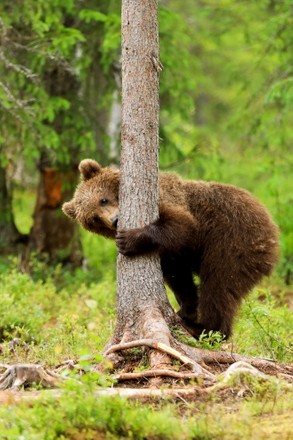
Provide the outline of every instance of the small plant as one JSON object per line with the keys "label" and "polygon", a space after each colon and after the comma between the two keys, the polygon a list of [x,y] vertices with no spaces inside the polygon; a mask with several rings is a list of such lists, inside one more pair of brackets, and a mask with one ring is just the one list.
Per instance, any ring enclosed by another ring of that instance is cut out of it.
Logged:
{"label": "small plant", "polygon": [[193,347],[212,350],[220,350],[222,345],[224,342],[224,338],[222,334],[218,332],[209,331],[208,333],[204,330],[201,334],[197,340],[191,337],[187,337],[185,333],[180,330],[176,328],[173,328],[172,331],[176,336],[179,340]]}
{"label": "small plant", "polygon": [[198,343],[201,348],[208,349],[212,349],[217,350],[221,349],[221,348],[222,343],[223,345],[224,339],[223,335],[219,332],[209,331],[207,334],[204,330],[199,337]]}
{"label": "small plant", "polygon": [[277,299],[269,289],[260,288],[254,290],[250,296],[244,301],[235,329],[233,340],[235,344],[235,351],[255,356],[260,356],[282,362],[290,361],[292,359],[293,347],[291,342],[293,334],[293,325],[292,314],[286,304],[278,304]]}

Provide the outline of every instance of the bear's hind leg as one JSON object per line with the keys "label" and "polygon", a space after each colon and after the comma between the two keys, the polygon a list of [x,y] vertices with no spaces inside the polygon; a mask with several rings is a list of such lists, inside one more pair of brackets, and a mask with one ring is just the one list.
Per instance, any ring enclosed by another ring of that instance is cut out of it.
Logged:
{"label": "bear's hind leg", "polygon": [[177,313],[185,322],[196,323],[197,319],[197,312],[198,302],[197,287],[194,282],[191,268],[189,266],[188,262],[184,261],[167,259],[162,258],[161,263],[164,279],[173,292],[180,307],[180,309]]}
{"label": "bear's hind leg", "polygon": [[198,310],[200,327],[208,333],[210,331],[219,331],[224,337],[228,339],[232,332],[233,321],[240,304],[241,299],[231,292],[218,284],[207,282],[200,286],[200,293]]}

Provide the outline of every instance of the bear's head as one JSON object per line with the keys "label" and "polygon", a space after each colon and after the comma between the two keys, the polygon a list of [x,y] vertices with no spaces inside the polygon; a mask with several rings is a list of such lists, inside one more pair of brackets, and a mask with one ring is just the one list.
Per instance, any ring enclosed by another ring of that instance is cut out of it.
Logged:
{"label": "bear's head", "polygon": [[71,201],[63,204],[62,209],[66,215],[80,223],[83,228],[92,232],[111,238],[115,238],[118,219],[118,213],[119,209],[118,205],[119,183],[119,179],[120,175],[119,170],[108,168],[103,168],[95,161],[90,159],[86,159],[80,162],[79,169],[82,181],[78,186]]}

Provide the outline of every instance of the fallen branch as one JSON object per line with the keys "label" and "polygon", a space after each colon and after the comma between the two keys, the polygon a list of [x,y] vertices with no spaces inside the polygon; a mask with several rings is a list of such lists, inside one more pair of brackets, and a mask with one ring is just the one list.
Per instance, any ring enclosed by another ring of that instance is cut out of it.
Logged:
{"label": "fallen branch", "polygon": [[[133,400],[153,399],[158,400],[166,398],[180,399],[185,398],[183,399],[208,398],[212,389],[210,388],[201,388],[196,386],[186,388],[166,389],[132,388],[112,388],[100,389],[95,392],[95,396],[99,398],[102,396],[113,397],[118,396]],[[47,397],[59,399],[62,395],[63,391],[59,389],[49,389],[51,390],[35,391],[21,391],[17,393],[9,391],[0,391],[0,405],[12,405],[16,403],[24,402],[29,403],[42,400]]]}

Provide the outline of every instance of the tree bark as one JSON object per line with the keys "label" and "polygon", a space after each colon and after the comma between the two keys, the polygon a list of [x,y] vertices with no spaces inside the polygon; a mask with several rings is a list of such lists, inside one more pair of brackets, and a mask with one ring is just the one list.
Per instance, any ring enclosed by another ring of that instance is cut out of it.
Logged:
{"label": "tree bark", "polygon": [[[122,0],[122,121],[121,134],[122,142],[121,165],[121,176],[119,200],[120,213],[118,229],[130,229],[144,226],[158,219],[158,143],[159,115],[159,74],[152,60],[159,58],[159,41],[158,34],[157,1],[133,0]],[[118,289],[118,316],[114,338],[114,342],[125,341],[140,337],[151,338],[169,345],[169,330],[164,318],[171,318],[174,314],[167,299],[158,255],[142,256],[130,258],[119,255],[117,265]]]}

